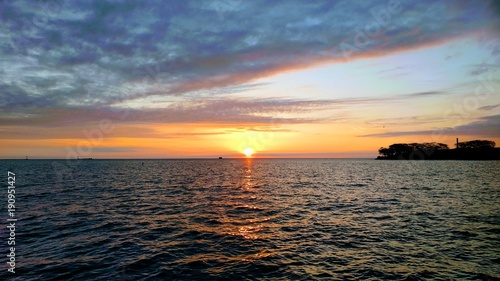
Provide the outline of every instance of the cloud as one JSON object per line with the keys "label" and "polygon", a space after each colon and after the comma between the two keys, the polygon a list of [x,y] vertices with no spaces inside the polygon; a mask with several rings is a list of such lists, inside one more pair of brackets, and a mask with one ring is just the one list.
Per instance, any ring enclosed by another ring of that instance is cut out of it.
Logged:
{"label": "cloud", "polygon": [[[81,107],[69,108],[65,107],[48,109],[42,109],[32,108],[28,110],[32,114],[24,114],[0,113],[0,126],[30,126],[53,127],[71,127],[77,125],[93,124],[107,118],[118,124],[168,124],[191,123],[236,124],[293,124],[317,122],[321,120],[298,116],[303,113],[317,112],[323,110],[330,110],[350,104],[370,103],[377,100],[355,98],[351,99],[323,100],[275,99],[270,98],[264,99],[234,98],[212,98],[207,97],[175,103],[158,108],[149,108],[127,109],[107,107]],[[297,117],[288,117],[293,115]]]}
{"label": "cloud", "polygon": [[495,104],[497,105],[491,105],[479,107],[478,110],[486,110],[484,111],[492,110],[496,108],[500,107],[500,104]]}
{"label": "cloud", "polygon": [[445,128],[441,128],[434,130],[408,131],[401,131],[380,133],[363,135],[357,137],[395,137],[404,136],[427,135],[441,134],[446,135],[463,135],[476,136],[496,138],[500,137],[500,131],[498,130],[500,127],[500,115],[494,115],[490,116],[486,116],[481,118],[477,121],[468,124],[452,127]]}
{"label": "cloud", "polygon": [[[140,4],[135,1],[39,1],[35,3],[20,0],[0,2],[0,16],[2,20],[0,51],[1,76],[0,109],[10,109],[109,106],[125,101],[153,95],[180,95],[250,83],[256,79],[287,69],[304,67],[331,60],[344,61],[343,42],[357,48],[351,58],[378,55],[434,44],[445,39],[486,28],[499,20],[488,7],[489,2],[462,1],[458,2],[439,1],[430,4],[422,1],[397,1],[397,12],[389,13],[387,3],[378,1],[330,1],[308,2],[275,1],[271,4],[265,1],[223,1],[219,6],[217,1],[148,1]],[[357,32],[366,32],[382,24],[380,35],[370,37],[365,44],[356,45]],[[384,22],[380,15],[389,15],[390,19]]]}
{"label": "cloud", "polygon": [[[90,123],[84,126],[79,125],[75,126],[68,126],[64,128],[56,127],[45,127],[24,125],[22,126],[8,126],[0,127],[0,133],[3,139],[21,139],[25,140],[44,139],[49,139],[53,140],[60,139],[85,139],[88,135],[91,138],[98,138],[102,134],[102,138],[141,138],[145,139],[158,138],[166,139],[190,137],[190,139],[204,136],[225,134],[232,131],[220,128],[216,131],[210,132],[179,132],[177,128],[169,128],[161,130],[154,126],[149,126],[133,124],[121,124],[119,127],[113,120],[109,120],[111,125],[111,129],[105,132],[101,130],[97,122]],[[271,125],[264,127],[260,130],[265,131],[268,127],[270,131],[274,131]]]}
{"label": "cloud", "polygon": [[429,115],[425,116],[417,115],[418,116],[413,116],[393,118],[381,118],[370,120],[365,122],[367,125],[375,127],[386,126],[406,126],[410,125],[413,126],[423,124],[428,124],[443,120],[441,116],[437,116]]}
{"label": "cloud", "polygon": [[[69,106],[59,105],[55,107],[35,107],[22,98],[26,96],[12,95],[11,100],[25,105],[23,113],[10,109],[0,112],[0,126],[20,126],[48,128],[60,128],[63,135],[68,135],[63,128],[77,128],[81,126],[94,126],[102,120],[110,120],[115,124],[189,124],[193,123],[206,124],[220,124],[277,125],[318,123],[336,121],[341,117],[345,119],[339,112],[349,106],[356,105],[371,105],[384,104],[431,96],[449,94],[448,92],[420,92],[393,96],[328,99],[253,98],[236,97],[227,94],[246,90],[265,85],[266,84],[244,85],[235,86],[219,89],[217,93],[207,92],[199,92],[192,96],[171,102],[167,101],[147,100],[147,105],[156,105],[152,107],[142,106],[131,108],[100,106]],[[17,132],[7,131],[2,135],[17,136],[24,136],[17,127]],[[329,113],[321,117],[312,118],[310,113],[316,114],[321,112]],[[412,122],[429,122],[420,118],[410,118]],[[50,96],[46,96],[37,102],[49,104],[46,100]],[[387,120],[375,120],[379,123],[383,121],[385,125],[393,124]],[[33,130],[33,134],[43,135],[43,131]]]}
{"label": "cloud", "polygon": [[472,76],[477,76],[490,71],[499,69],[500,67],[500,63],[492,64],[483,63],[481,64],[473,65],[471,66],[472,70],[468,73]]}
{"label": "cloud", "polygon": [[426,97],[440,95],[444,95],[449,93],[437,91],[430,91],[428,92],[421,92],[413,93],[405,95],[403,96],[408,97]]}

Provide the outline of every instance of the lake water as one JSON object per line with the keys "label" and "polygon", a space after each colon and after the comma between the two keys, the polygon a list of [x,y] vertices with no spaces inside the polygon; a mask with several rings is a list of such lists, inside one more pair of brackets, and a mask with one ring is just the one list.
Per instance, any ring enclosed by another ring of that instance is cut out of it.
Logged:
{"label": "lake water", "polygon": [[16,173],[16,273],[12,274],[2,267],[0,281],[10,276],[14,280],[457,280],[500,280],[500,161],[395,161],[308,159],[217,159],[213,160],[110,160],[68,161],[58,160],[1,160],[2,190],[0,245],[2,263],[7,263],[7,170]]}

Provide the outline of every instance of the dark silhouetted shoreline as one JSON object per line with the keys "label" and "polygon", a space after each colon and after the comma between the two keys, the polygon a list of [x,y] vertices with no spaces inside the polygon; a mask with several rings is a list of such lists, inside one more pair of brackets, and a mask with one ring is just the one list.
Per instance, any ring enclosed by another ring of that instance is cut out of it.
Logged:
{"label": "dark silhouetted shoreline", "polygon": [[424,153],[402,154],[395,156],[390,157],[384,156],[379,156],[375,159],[380,160],[500,160],[500,148],[494,148],[492,149],[459,149],[437,150],[434,151],[428,155]]}
{"label": "dark silhouetted shoreline", "polygon": [[486,140],[476,140],[464,142],[458,142],[458,138],[455,149],[449,149],[447,144],[433,142],[429,143],[398,143],[390,145],[388,148],[382,147],[378,150],[380,155],[375,159],[380,160],[500,160],[500,148],[495,148],[495,142]]}

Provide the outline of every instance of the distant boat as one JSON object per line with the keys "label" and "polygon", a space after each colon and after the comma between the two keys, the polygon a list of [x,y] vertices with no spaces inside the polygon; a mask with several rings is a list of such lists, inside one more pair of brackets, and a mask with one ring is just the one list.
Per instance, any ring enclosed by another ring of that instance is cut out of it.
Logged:
{"label": "distant boat", "polygon": [[25,160],[29,160],[27,155],[25,159]]}
{"label": "distant boat", "polygon": [[77,155],[77,160],[92,160],[92,158],[81,158],[78,156]]}
{"label": "distant boat", "polygon": [[221,157],[217,158],[220,159],[224,159]]}

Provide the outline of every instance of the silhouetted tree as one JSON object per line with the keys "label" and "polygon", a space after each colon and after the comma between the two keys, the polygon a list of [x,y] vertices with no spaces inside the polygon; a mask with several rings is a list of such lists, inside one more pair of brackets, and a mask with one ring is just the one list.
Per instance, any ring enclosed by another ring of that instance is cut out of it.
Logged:
{"label": "silhouetted tree", "polygon": [[484,140],[473,140],[471,141],[463,142],[459,142],[457,146],[457,148],[462,149],[490,149],[495,147],[495,143],[494,141]]}
{"label": "silhouetted tree", "polygon": [[437,150],[444,150],[448,149],[448,145],[441,143],[437,143],[434,142],[430,143],[412,143],[408,144],[404,143],[391,144],[388,148],[381,147],[378,152],[384,157],[392,159],[402,158],[409,159],[414,159],[416,155],[420,160],[432,154]]}
{"label": "silhouetted tree", "polygon": [[495,142],[486,140],[475,140],[471,141],[458,143],[457,149],[449,149],[446,144],[433,142],[429,143],[399,143],[393,144],[386,148],[382,146],[378,151],[380,155],[377,159],[406,160],[418,160],[422,159],[435,160],[445,159],[450,160],[500,160],[500,148],[495,148]]}
{"label": "silhouetted tree", "polygon": [[390,152],[389,148],[387,148],[381,147],[378,151],[380,155],[382,155],[386,157],[392,156],[391,155],[391,150]]}

